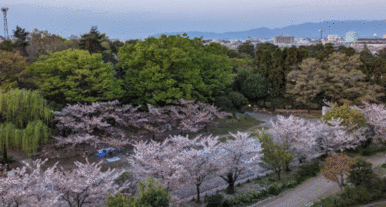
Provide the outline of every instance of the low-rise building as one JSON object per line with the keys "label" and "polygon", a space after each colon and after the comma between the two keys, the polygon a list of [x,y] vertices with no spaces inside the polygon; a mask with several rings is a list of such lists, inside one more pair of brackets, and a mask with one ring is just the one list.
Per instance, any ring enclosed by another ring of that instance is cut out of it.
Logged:
{"label": "low-rise building", "polygon": [[274,42],[274,44],[290,44],[294,43],[294,37],[292,36],[282,36],[282,34],[278,35],[280,36],[275,36],[273,40]]}

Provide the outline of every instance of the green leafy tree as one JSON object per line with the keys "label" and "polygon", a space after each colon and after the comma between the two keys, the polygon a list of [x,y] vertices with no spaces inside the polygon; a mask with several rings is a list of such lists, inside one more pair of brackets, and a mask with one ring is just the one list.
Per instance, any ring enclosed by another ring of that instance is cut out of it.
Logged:
{"label": "green leafy tree", "polygon": [[0,50],[0,91],[7,92],[11,89],[19,87],[20,88],[25,88],[28,84],[33,85],[32,79],[25,78],[31,74],[25,57],[22,56],[18,53],[14,53]]}
{"label": "green leafy tree", "polygon": [[262,145],[263,151],[262,151],[264,155],[262,159],[263,162],[259,163],[262,167],[273,170],[278,176],[279,181],[280,179],[280,174],[282,170],[286,167],[286,163],[290,163],[293,159],[294,153],[287,153],[285,150],[285,146],[280,146],[272,141],[272,140],[271,136],[267,133],[263,132],[263,133],[258,135],[259,142],[263,144]]}
{"label": "green leafy tree", "polygon": [[334,50],[333,43],[327,43],[324,47],[323,52],[318,55],[318,59],[319,61],[323,61],[327,58],[330,57],[328,56],[334,52]]}
{"label": "green leafy tree", "polygon": [[273,97],[278,97],[282,95],[282,86],[285,81],[284,71],[283,64],[284,60],[281,58],[283,58],[282,51],[278,48],[273,52],[272,57],[272,68],[269,72],[268,79],[272,85],[272,88],[270,92],[270,96]]}
{"label": "green leafy tree", "polygon": [[332,118],[336,119],[340,118],[343,119],[342,123],[340,124],[346,126],[349,130],[347,131],[351,132],[356,129],[367,126],[366,125],[366,120],[363,114],[361,114],[358,110],[354,110],[350,109],[345,103],[343,106],[338,107],[336,102],[335,104],[334,102],[334,108],[330,110],[326,112],[326,113],[322,118],[323,120],[327,122],[327,121],[332,120]]}
{"label": "green leafy tree", "polygon": [[377,85],[381,85],[382,76],[385,76],[386,74],[386,60],[380,57],[378,57],[373,61],[372,65],[371,76],[371,82],[377,84]]}
{"label": "green leafy tree", "polygon": [[360,54],[360,57],[364,58],[366,62],[367,62],[371,64],[375,58],[372,54],[371,52],[368,48],[366,44],[364,44],[364,47],[359,54]]}
{"label": "green leafy tree", "polygon": [[350,47],[348,47],[345,51],[345,55],[349,57],[350,57],[356,54],[356,52],[354,48]]}
{"label": "green leafy tree", "polygon": [[134,202],[135,198],[127,198],[126,196],[122,195],[119,193],[118,193],[114,195],[116,196],[109,195],[107,198],[106,203],[105,202],[106,207],[131,207],[133,202]]}
{"label": "green leafy tree", "polygon": [[337,50],[337,52],[345,53],[345,52],[347,48],[346,46],[342,45],[340,45]]}
{"label": "green leafy tree", "polygon": [[16,53],[16,50],[14,50],[12,41],[7,39],[4,39],[6,40],[2,40],[4,41],[0,43],[0,50],[9,51],[7,52],[12,52]]}
{"label": "green leafy tree", "polygon": [[237,49],[239,53],[239,54],[244,53],[248,54],[251,58],[253,58],[255,54],[254,47],[254,45],[249,42],[246,42],[242,44],[237,47]]}
{"label": "green leafy tree", "polygon": [[356,159],[355,157],[355,162],[356,163],[351,166],[350,167],[349,174],[347,178],[347,181],[352,183],[357,187],[361,186],[362,185],[366,185],[367,183],[371,183],[371,181],[375,176],[375,174],[372,168],[372,163],[368,162],[363,158],[359,157],[357,157]]}
{"label": "green leafy tree", "polygon": [[104,49],[102,46],[103,39],[104,39],[106,35],[104,34],[100,34],[98,30],[97,32],[97,27],[95,26],[96,27],[92,27],[89,33],[82,35],[82,37],[80,40],[80,44],[79,42],[80,49],[85,50],[87,50],[90,54],[97,53],[101,53]]}
{"label": "green leafy tree", "polygon": [[259,73],[253,74],[248,71],[244,70],[239,72],[239,74],[233,83],[235,87],[234,88],[244,95],[249,99],[254,100],[261,98],[267,95],[268,94],[268,90],[271,86],[271,85],[268,80],[263,77]]}
{"label": "green leafy tree", "polygon": [[68,104],[74,104],[78,102],[83,103],[87,103],[105,100],[109,100],[122,97],[124,92],[121,88],[122,80],[117,80],[113,77],[114,73],[110,65],[106,64],[102,59],[101,54],[90,54],[86,51],[82,50],[75,50],[69,49],[62,52],[50,53],[50,55],[42,56],[40,60],[31,65],[31,72],[35,74],[34,79],[44,97],[58,104],[64,105]]}
{"label": "green leafy tree", "polygon": [[133,207],[142,207],[146,206],[153,207],[169,207],[170,200],[171,196],[170,192],[168,192],[159,182],[157,186],[153,186],[154,181],[154,177],[151,177],[146,180],[147,185],[145,186],[143,182],[139,181],[138,183],[140,187],[140,191],[138,197],[134,200],[133,205]]}
{"label": "green leafy tree", "polygon": [[233,106],[232,107],[239,111],[246,107],[248,103],[248,99],[242,94],[238,92],[232,91],[234,92],[229,93],[228,98],[232,103]]}
{"label": "green leafy tree", "polygon": [[145,107],[145,103],[149,103],[155,106],[163,106],[181,98],[192,100],[193,99],[208,103],[213,102],[215,97],[219,95],[224,88],[231,84],[231,73],[232,67],[228,57],[221,51],[213,51],[213,46],[204,46],[200,39],[192,39],[171,35],[169,36],[163,35],[159,38],[149,37],[144,42],[139,42],[134,46],[130,44],[126,44],[120,48],[118,55],[121,60],[120,66],[125,70],[125,82],[124,87],[127,92],[125,96],[125,100],[133,100],[133,104],[140,104]]}
{"label": "green leafy tree", "polygon": [[259,50],[262,50],[260,51],[269,50],[271,54],[273,52],[278,48],[279,48],[278,46],[273,44],[274,43],[265,42],[267,43],[260,43],[256,45],[256,53],[258,49]]}
{"label": "green leafy tree", "polygon": [[268,78],[270,69],[271,69],[272,65],[272,56],[270,51],[269,50],[265,50],[261,53],[260,57],[256,56],[256,58],[260,58],[258,60],[256,59],[255,63],[257,67],[257,72],[261,74],[263,77]]}
{"label": "green leafy tree", "polygon": [[47,142],[50,136],[54,133],[52,122],[54,115],[48,107],[47,109],[46,101],[36,92],[27,91],[23,89],[12,89],[5,93],[0,92],[0,144],[4,163],[8,163],[7,149],[11,148],[12,149],[19,152],[26,152],[30,158],[30,153],[34,153],[37,151],[37,147],[42,145]]}
{"label": "green leafy tree", "polygon": [[359,55],[354,55],[349,57],[337,52],[335,52],[329,56],[323,64],[324,68],[326,68],[327,74],[327,78],[325,82],[326,85],[324,95],[334,102],[338,102],[339,105],[345,103],[348,105],[361,105],[362,101],[379,103],[378,97],[379,98],[385,95],[380,93],[381,87],[377,85],[371,85],[365,81],[365,76],[359,69],[363,63],[359,60]]}
{"label": "green leafy tree", "polygon": [[[319,105],[313,103],[314,98],[320,93],[323,92],[324,86],[324,82],[327,76],[327,71],[321,69],[319,62],[314,58],[309,58],[304,60],[300,66],[301,70],[295,70],[289,73],[287,76],[288,83],[286,89],[286,98],[292,98],[298,103],[306,105],[309,113],[311,108],[315,108]],[[291,82],[295,82],[295,84],[291,84]]]}
{"label": "green leafy tree", "polygon": [[230,58],[239,58],[239,54],[238,51],[234,50],[235,49],[231,49],[227,51],[227,56]]}
{"label": "green leafy tree", "polygon": [[16,38],[16,42],[14,43],[14,47],[19,51],[22,56],[27,57],[28,55],[27,51],[26,49],[29,44],[27,40],[27,36],[29,35],[29,32],[25,32],[25,29],[21,29],[18,25],[16,28],[16,30],[13,30],[14,35],[12,35]]}

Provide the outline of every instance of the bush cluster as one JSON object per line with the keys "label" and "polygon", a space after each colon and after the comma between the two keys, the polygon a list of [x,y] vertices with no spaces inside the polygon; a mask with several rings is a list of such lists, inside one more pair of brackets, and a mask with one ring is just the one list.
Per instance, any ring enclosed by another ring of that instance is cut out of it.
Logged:
{"label": "bush cluster", "polygon": [[299,167],[298,171],[296,173],[295,178],[296,182],[300,183],[307,179],[307,178],[314,177],[320,172],[320,168],[319,163],[317,160],[314,160],[308,163],[305,163]]}
{"label": "bush cluster", "polygon": [[374,173],[372,168],[372,164],[366,161],[362,158],[356,158],[355,164],[350,167],[349,173],[347,181],[353,183],[355,187],[346,186],[342,194],[337,197],[333,197],[331,196],[324,199],[312,205],[315,207],[344,207],[351,206],[359,204],[365,204],[373,202],[373,201],[386,198],[386,178],[380,178]]}
{"label": "bush cluster", "polygon": [[270,195],[279,195],[283,190],[295,187],[298,183],[294,180],[289,180],[289,181],[282,183],[274,183],[269,186],[260,188],[260,189],[241,195],[235,197],[231,199],[226,199],[223,203],[222,207],[227,207],[245,205],[252,204],[258,202],[258,201],[266,198]]}

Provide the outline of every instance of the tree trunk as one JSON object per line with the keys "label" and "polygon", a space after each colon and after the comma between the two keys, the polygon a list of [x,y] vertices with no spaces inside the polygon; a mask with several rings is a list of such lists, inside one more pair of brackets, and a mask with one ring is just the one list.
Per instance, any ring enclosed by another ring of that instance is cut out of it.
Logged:
{"label": "tree trunk", "polygon": [[199,185],[196,185],[197,193],[197,198],[196,203],[199,203],[200,201],[200,194]]}
{"label": "tree trunk", "polygon": [[308,114],[310,114],[310,104],[308,99]]}
{"label": "tree trunk", "polygon": [[235,193],[234,188],[235,180],[233,178],[233,174],[229,175],[228,176],[228,181],[227,194],[233,194]]}
{"label": "tree trunk", "polygon": [[280,177],[280,170],[277,171],[278,176],[278,180],[282,179]]}
{"label": "tree trunk", "polygon": [[3,160],[4,164],[7,164],[8,162],[7,152],[5,143],[4,142],[3,149]]}
{"label": "tree trunk", "polygon": [[290,172],[289,165],[289,163],[286,163],[286,172]]}

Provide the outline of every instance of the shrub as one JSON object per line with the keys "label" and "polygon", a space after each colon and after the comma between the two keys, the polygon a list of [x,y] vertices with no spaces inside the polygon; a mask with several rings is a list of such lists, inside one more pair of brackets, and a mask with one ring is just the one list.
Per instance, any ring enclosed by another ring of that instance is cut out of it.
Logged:
{"label": "shrub", "polygon": [[139,182],[140,188],[140,192],[138,196],[134,201],[133,203],[135,207],[150,206],[165,207],[169,207],[169,204],[171,196],[169,192],[160,184],[157,184],[159,185],[153,187],[153,183],[154,179],[155,178],[151,177],[146,181],[147,183],[147,189],[145,189],[145,185],[140,180]]}
{"label": "shrub", "polygon": [[233,106],[233,102],[226,96],[218,96],[220,97],[216,97],[214,104],[218,107],[222,109],[224,111],[231,112],[233,109],[234,111]]}
{"label": "shrub", "polygon": [[320,171],[320,168],[318,160],[314,160],[308,163],[305,163],[299,167],[299,168],[296,173],[295,178],[296,182],[299,183],[303,182],[307,178],[316,176]]}
{"label": "shrub", "polygon": [[[343,106],[337,107],[336,103],[335,102],[334,107],[332,110],[326,112],[326,113],[322,118],[324,121],[331,120],[333,116],[334,119],[341,118],[343,119],[342,124],[343,125],[347,127],[351,127],[350,121],[352,121],[352,124],[357,124],[357,127],[353,128],[356,129],[367,126],[366,125],[366,120],[363,114],[361,114],[358,110],[354,110],[350,109],[345,103]],[[348,131],[352,133],[352,130]]]}
{"label": "shrub", "polygon": [[276,184],[277,183],[274,184],[270,186],[269,185],[268,192],[270,194],[275,195],[279,195],[280,194],[280,190]]}
{"label": "shrub", "polygon": [[111,195],[108,196],[106,203],[105,202],[106,207],[129,207],[131,203],[132,201],[133,203],[134,198],[131,198],[129,199],[125,196],[120,194],[120,193],[116,193],[114,197]]}
{"label": "shrub", "polygon": [[344,200],[344,204],[352,205],[353,204],[362,204],[372,201],[372,195],[368,192],[366,188],[359,186],[361,187],[347,187],[341,195],[341,199]]}
{"label": "shrub", "polygon": [[247,106],[248,103],[248,99],[242,94],[238,92],[236,92],[232,91],[234,92],[230,92],[228,96],[227,96],[230,101],[232,102],[233,106],[233,108],[239,111],[240,110],[246,106]]}
{"label": "shrub", "polygon": [[220,194],[213,194],[215,195],[208,196],[204,198],[204,202],[207,203],[206,207],[221,207],[224,199],[224,196]]}
{"label": "shrub", "polygon": [[370,163],[366,161],[362,158],[355,158],[355,164],[350,167],[349,174],[347,178],[347,181],[352,183],[357,187],[363,184],[371,182],[372,179],[375,178],[375,175],[372,168],[372,163]]}

